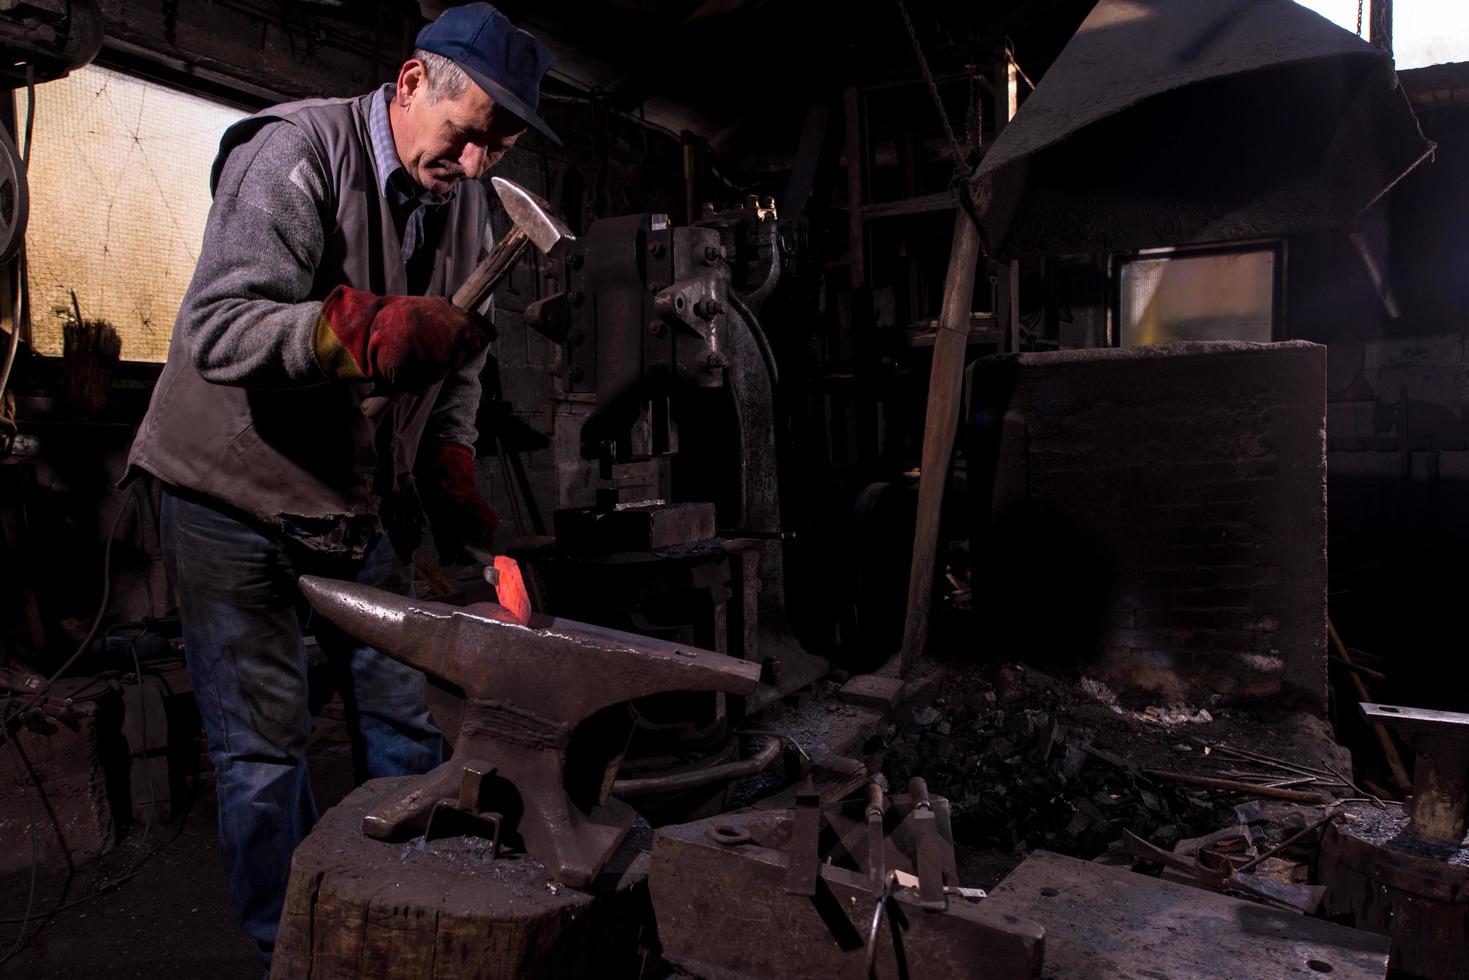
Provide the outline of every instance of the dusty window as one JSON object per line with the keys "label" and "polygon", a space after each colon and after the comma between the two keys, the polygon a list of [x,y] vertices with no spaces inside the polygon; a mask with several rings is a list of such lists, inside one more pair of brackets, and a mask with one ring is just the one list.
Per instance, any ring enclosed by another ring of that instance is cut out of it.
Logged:
{"label": "dusty window", "polygon": [[[37,85],[34,134],[28,173],[31,199],[27,246],[34,346],[41,354],[61,354],[61,331],[71,306],[70,291],[75,289],[84,317],[109,320],[121,333],[123,360],[163,362],[178,307],[192,275],[210,203],[208,176],[220,136],[230,124],[246,115],[241,110],[110,70],[89,65],[60,80]],[[27,109],[24,89],[15,96],[22,133]]]}
{"label": "dusty window", "polygon": [[1118,319],[1121,346],[1183,341],[1215,341],[1228,340],[1269,342],[1274,338],[1280,263],[1278,246],[1270,245],[1257,248],[1232,248],[1206,252],[1154,250],[1118,261]]}

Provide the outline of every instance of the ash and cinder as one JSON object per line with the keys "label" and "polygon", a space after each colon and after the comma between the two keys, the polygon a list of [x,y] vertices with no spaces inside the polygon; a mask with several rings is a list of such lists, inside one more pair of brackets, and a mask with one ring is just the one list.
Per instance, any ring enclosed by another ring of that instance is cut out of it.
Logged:
{"label": "ash and cinder", "polygon": [[[1099,700],[1082,685],[1029,667],[954,665],[932,703],[885,732],[883,772],[894,786],[914,775],[925,776],[932,791],[950,798],[961,877],[988,886],[1038,848],[1089,859],[1116,848],[1125,829],[1169,851],[1181,840],[1202,836],[1240,821],[1234,806],[1248,799],[1156,779],[1142,773],[1147,768],[1212,774],[1227,766],[1208,746],[1223,743],[1309,764],[1351,769],[1345,751],[1332,742],[1326,723],[1306,713],[1237,708],[1220,701],[1205,710],[1168,705],[1155,711],[1133,712]],[[1174,723],[1158,720],[1187,718],[1209,718],[1208,722]]]}

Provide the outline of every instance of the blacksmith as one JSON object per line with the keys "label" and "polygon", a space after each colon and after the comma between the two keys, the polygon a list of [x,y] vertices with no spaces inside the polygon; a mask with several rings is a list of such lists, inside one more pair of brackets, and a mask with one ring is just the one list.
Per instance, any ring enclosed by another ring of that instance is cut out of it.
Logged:
{"label": "blacksmith", "polygon": [[[356,99],[307,100],[266,109],[226,131],[211,176],[214,198],[196,271],[177,318],[168,360],[130,455],[130,465],[163,481],[162,536],[165,559],[178,594],[187,661],[216,773],[224,863],[235,911],[269,967],[292,852],[318,817],[304,757],[311,728],[299,574],[328,574],[408,594],[425,511],[443,559],[453,561],[466,543],[492,548],[497,520],[474,481],[475,420],[489,335],[487,322],[447,301],[490,245],[484,176],[530,126],[557,141],[537,112],[540,85],[551,59],[541,43],[484,2],[450,9],[422,30],[396,81]],[[422,675],[322,627],[315,631],[346,706],[358,778],[424,773],[441,761],[442,740],[426,709]]]}

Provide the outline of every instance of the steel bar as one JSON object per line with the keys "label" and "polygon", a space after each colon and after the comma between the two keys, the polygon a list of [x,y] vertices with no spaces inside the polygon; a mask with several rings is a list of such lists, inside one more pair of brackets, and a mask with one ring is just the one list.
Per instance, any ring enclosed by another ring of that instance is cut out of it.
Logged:
{"label": "steel bar", "polygon": [[1333,798],[1323,794],[1285,789],[1273,789],[1268,787],[1232,780],[1154,769],[1143,769],[1143,774],[1154,778],[1203,787],[1305,803],[1329,803]]}
{"label": "steel bar", "polygon": [[747,759],[711,766],[698,770],[654,776],[618,779],[613,783],[611,795],[621,799],[635,799],[641,797],[682,791],[753,776],[762,772],[781,756],[781,740],[775,737],[763,736],[763,744]]}

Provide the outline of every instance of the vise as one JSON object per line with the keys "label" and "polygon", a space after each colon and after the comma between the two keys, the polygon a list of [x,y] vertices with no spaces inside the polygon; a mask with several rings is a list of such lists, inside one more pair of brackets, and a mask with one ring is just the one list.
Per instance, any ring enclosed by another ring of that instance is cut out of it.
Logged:
{"label": "vise", "polygon": [[609,794],[632,726],[624,703],[669,691],[707,691],[746,695],[756,688],[760,665],[708,651],[572,621],[536,615],[525,625],[496,603],[481,603],[463,608],[401,596],[359,584],[307,576],[300,579],[300,589],[314,609],[345,632],[424,672],[429,681],[436,718],[453,745],[453,758],[433,771],[406,797],[366,815],[362,830],[371,837],[396,841],[424,833],[436,811],[447,808],[518,831],[527,852],[563,884],[580,888],[594,878],[635,821],[635,811]]}

